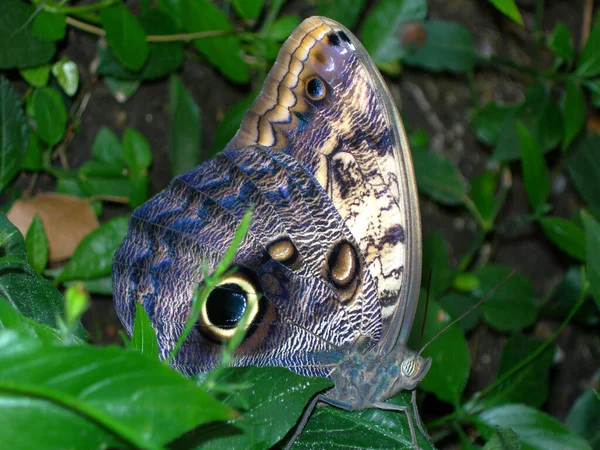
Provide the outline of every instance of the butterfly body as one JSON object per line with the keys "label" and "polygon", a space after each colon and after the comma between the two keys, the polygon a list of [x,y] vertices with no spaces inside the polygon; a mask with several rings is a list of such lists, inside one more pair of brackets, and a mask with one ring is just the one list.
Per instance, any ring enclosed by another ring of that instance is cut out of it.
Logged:
{"label": "butterfly body", "polygon": [[199,167],[174,179],[169,187],[133,212],[128,234],[114,259],[114,294],[117,311],[128,332],[132,332],[136,303],[143,303],[157,335],[161,356],[167,357],[189,318],[193,293],[203,282],[203,270],[215,270],[245,212],[252,207],[254,220],[235,257],[236,272],[212,291],[193,330],[173,361],[174,367],[190,376],[218,365],[222,343],[231,337],[244,311],[249,311],[245,338],[236,352],[235,365],[280,365],[302,374],[333,378],[336,387],[326,393],[326,401],[346,409],[386,408],[385,400],[403,389],[414,389],[431,364],[406,347],[420,287],[421,244],[418,200],[408,144],[395,105],[377,69],[358,40],[341,25],[328,19],[316,17],[305,20],[285,43],[259,95],[245,117],[238,132],[222,153]]}

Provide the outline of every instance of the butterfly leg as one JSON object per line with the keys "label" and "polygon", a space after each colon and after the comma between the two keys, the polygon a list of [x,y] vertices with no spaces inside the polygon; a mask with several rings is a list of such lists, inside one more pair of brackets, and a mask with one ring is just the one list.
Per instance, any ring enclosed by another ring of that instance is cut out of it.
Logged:
{"label": "butterfly leg", "polygon": [[431,444],[432,442],[431,438],[430,436],[425,428],[422,423],[418,410],[416,394],[416,390],[413,390],[412,393],[411,400],[411,404],[413,408],[414,413],[418,429],[426,438]]}
{"label": "butterfly leg", "polygon": [[324,401],[325,396],[323,394],[319,394],[313,398],[305,409],[297,426],[293,435],[286,445],[284,450],[289,450],[300,435],[305,427],[313,411],[317,405],[318,401]]}

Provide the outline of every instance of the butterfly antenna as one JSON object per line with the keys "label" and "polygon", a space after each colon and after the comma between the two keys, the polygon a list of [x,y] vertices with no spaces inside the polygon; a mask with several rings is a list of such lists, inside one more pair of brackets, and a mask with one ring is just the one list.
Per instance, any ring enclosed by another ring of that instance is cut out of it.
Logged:
{"label": "butterfly antenna", "polygon": [[421,326],[420,334],[419,347],[421,346],[424,334],[424,330],[428,313],[431,283],[432,275],[432,268],[429,268],[428,274],[427,287],[426,297],[425,310],[424,317]]}
{"label": "butterfly antenna", "polygon": [[485,301],[493,294],[506,282],[516,273],[516,270],[513,270],[493,288],[482,298],[474,305],[458,317],[445,326],[445,327],[434,335],[418,352],[419,357],[427,347],[429,345],[443,333],[455,324],[461,320],[482,304]]}

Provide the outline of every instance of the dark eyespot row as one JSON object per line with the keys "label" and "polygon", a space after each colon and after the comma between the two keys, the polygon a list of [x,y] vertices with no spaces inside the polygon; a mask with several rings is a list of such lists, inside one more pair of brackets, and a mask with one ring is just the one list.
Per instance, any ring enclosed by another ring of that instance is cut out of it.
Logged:
{"label": "dark eyespot row", "polygon": [[301,258],[299,253],[293,242],[288,237],[283,237],[272,242],[267,248],[267,250],[271,258],[292,269],[296,269],[300,267],[301,262]]}
{"label": "dark eyespot row", "polygon": [[357,252],[353,245],[349,242],[345,240],[335,245],[330,254],[327,261],[328,271],[330,281],[337,287],[342,289],[347,288],[355,281],[359,272],[359,261]]}
{"label": "dark eyespot row", "polygon": [[346,43],[351,45],[353,47],[352,43],[350,39],[347,34],[343,31],[338,31],[340,32],[333,32],[327,35],[327,37],[329,45],[336,47],[340,45],[342,41],[347,42]]}

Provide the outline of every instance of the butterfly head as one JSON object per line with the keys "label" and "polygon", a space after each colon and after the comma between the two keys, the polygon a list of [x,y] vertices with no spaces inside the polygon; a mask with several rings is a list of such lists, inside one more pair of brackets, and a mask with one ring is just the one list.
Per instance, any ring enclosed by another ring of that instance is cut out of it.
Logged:
{"label": "butterfly head", "polygon": [[430,367],[432,362],[431,358],[425,358],[413,352],[408,352],[400,364],[400,375],[399,379],[402,383],[401,389],[410,390],[414,389],[417,385],[426,375]]}

